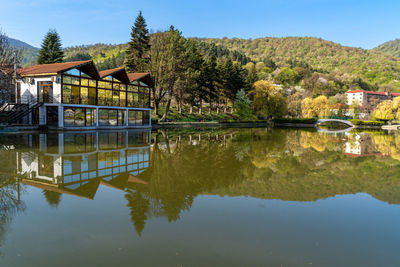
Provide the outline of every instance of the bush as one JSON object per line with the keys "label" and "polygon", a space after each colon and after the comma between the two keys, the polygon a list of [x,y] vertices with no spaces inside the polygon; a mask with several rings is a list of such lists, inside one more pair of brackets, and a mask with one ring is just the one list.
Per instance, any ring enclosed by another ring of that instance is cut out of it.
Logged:
{"label": "bush", "polygon": [[354,125],[358,125],[375,126],[380,126],[384,125],[384,122],[382,121],[369,121],[356,119],[353,119],[349,121]]}
{"label": "bush", "polygon": [[274,119],[274,122],[279,123],[294,123],[311,124],[315,124],[317,120],[316,118],[280,118],[278,119]]}

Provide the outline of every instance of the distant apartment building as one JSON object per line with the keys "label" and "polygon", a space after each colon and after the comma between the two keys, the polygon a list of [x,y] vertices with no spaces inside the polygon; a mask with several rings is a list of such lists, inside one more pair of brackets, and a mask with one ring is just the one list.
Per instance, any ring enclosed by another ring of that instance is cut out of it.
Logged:
{"label": "distant apartment building", "polygon": [[355,103],[357,103],[361,106],[366,106],[370,104],[371,108],[375,106],[381,102],[386,100],[390,100],[396,97],[400,96],[400,93],[382,92],[377,92],[362,90],[353,90],[346,92],[346,104],[350,106],[351,105]]}

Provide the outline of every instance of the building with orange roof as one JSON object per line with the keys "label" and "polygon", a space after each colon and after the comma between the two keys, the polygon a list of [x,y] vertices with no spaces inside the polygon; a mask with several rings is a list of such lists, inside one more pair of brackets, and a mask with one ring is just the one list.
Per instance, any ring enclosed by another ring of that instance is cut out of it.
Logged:
{"label": "building with orange roof", "polygon": [[8,123],[22,123],[60,129],[101,128],[146,128],[151,127],[150,90],[152,86],[152,80],[149,73],[127,73],[123,67],[98,72],[92,60],[80,61],[37,65],[25,68],[18,69],[16,81],[15,103],[9,103],[10,115],[8,119]]}
{"label": "building with orange roof", "polygon": [[373,104],[370,106],[375,106],[379,103],[385,100],[390,100],[396,97],[400,96],[400,93],[382,92],[378,92],[362,90],[351,90],[346,92],[346,104],[350,106],[351,105],[355,103],[359,104],[360,106],[364,106],[368,104]]}

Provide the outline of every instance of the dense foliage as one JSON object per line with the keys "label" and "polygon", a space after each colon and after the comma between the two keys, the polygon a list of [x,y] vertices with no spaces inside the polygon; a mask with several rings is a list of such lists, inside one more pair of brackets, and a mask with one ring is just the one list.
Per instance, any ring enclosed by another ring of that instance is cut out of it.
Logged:
{"label": "dense foliage", "polygon": [[375,126],[380,126],[384,125],[384,122],[382,121],[371,121],[355,119],[353,119],[349,121],[354,125],[358,125]]}
{"label": "dense foliage", "polygon": [[300,37],[272,38],[271,37],[252,39],[227,38],[217,39],[213,38],[203,39],[197,39],[200,41],[221,45],[233,51],[237,51],[243,53],[255,61],[274,61],[279,68],[286,67],[310,70],[311,73],[317,74],[332,82],[331,87],[331,94],[344,91],[349,88],[360,87],[366,89],[378,90],[380,87],[389,86],[399,90],[400,84],[393,80],[399,80],[400,76],[400,61],[392,56],[377,50],[366,50],[359,48],[348,47],[321,39],[310,37]]}
{"label": "dense foliage", "polygon": [[389,55],[400,58],[400,39],[396,39],[396,40],[386,42],[373,49],[374,51],[378,51],[383,52]]}

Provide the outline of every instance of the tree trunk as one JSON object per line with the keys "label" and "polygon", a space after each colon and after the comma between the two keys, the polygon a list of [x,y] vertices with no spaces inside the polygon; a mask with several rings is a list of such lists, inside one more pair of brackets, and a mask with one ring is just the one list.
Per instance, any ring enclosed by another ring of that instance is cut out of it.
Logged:
{"label": "tree trunk", "polygon": [[165,110],[165,111],[160,121],[163,122],[165,122],[167,118],[167,116],[169,112],[171,102],[171,98],[168,98],[167,104]]}
{"label": "tree trunk", "polygon": [[202,114],[202,100],[200,100],[199,112],[197,113]]}
{"label": "tree trunk", "polygon": [[227,99],[225,98],[224,112],[225,114],[227,111]]}
{"label": "tree trunk", "polygon": [[193,105],[190,105],[190,109],[189,114],[192,114],[193,112]]}
{"label": "tree trunk", "polygon": [[158,101],[154,101],[154,111],[157,116],[161,116],[159,114],[159,102]]}

